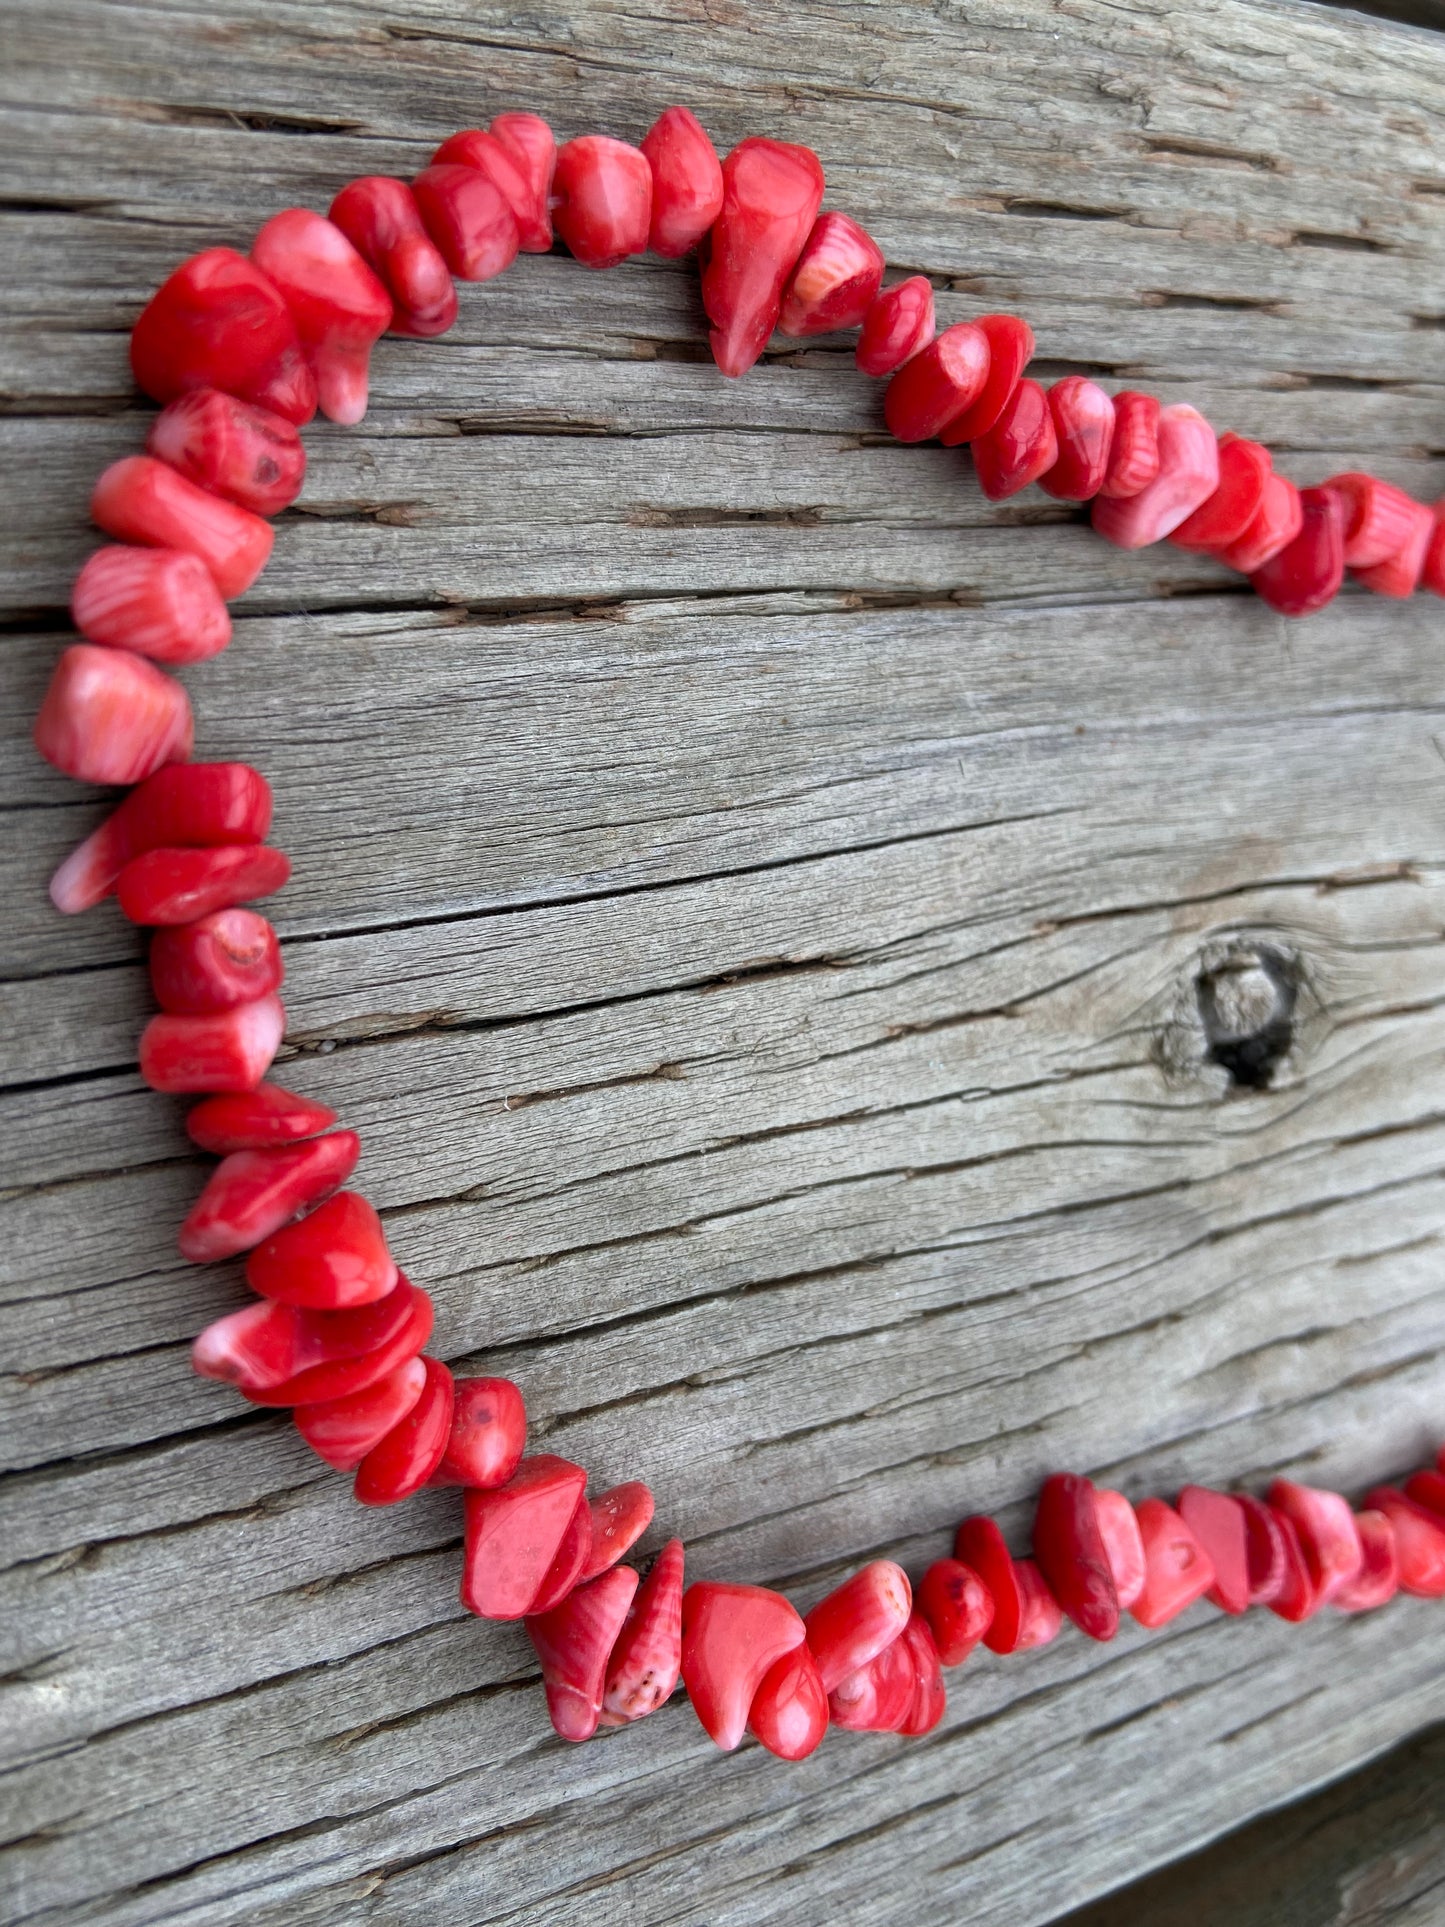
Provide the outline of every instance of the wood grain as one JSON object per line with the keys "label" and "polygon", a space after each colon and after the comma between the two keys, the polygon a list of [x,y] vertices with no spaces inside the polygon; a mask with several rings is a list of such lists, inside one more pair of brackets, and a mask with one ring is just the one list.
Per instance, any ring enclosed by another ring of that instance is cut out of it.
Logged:
{"label": "wood grain", "polygon": [[[1445,674],[1438,610],[1349,594],[1307,628],[1281,624],[1214,566],[1172,551],[1120,556],[1041,495],[990,507],[957,453],[891,447],[843,341],[779,345],[742,384],[711,369],[691,268],[642,260],[591,280],[558,253],[465,296],[445,342],[382,344],[363,428],[311,433],[312,471],[224,657],[190,673],[204,754],[253,758],[272,780],[295,879],[275,904],[288,964],[285,1081],[335,1101],[366,1138],[361,1177],[405,1266],[437,1298],[440,1353],[523,1384],[538,1439],[610,1480],[646,1475],[695,1572],[782,1583],[806,1604],[860,1556],[935,1557],[962,1511],[989,1506],[1022,1547],[1040,1474],[1083,1464],[1134,1493],[1283,1470],[1356,1488],[1415,1463],[1443,1433]],[[1365,464],[1427,496],[1445,486],[1445,43],[1424,31],[1296,4],[879,6],[567,6],[161,5],[10,0],[0,330],[0,532],[9,672],[0,688],[0,1249],[5,1328],[0,1497],[0,1912],[8,1922],[509,1923],[1044,1922],[1358,1763],[1439,1715],[1438,1608],[1406,1601],[1371,1621],[1226,1623],[1202,1609],[1162,1634],[967,1666],[939,1732],[918,1745],[838,1736],[802,1767],[711,1752],[685,1707],[578,1750],[550,1738],[524,1635],[467,1620],[456,1601],[457,1509],[446,1493],[363,1516],[286,1425],[188,1374],[190,1336],[239,1297],[239,1269],[184,1267],[172,1239],[206,1166],[129,1065],[147,1006],[141,945],[110,907],[62,925],[43,882],[101,805],[42,765],[26,743],[86,534],[88,478],[144,432],[124,367],[125,328],[174,260],[364,172],[413,170],[445,133],[512,105],[635,138],[669,100],[688,100],[723,145],[751,130],[806,140],[897,267],[930,273],[944,320],[1016,304],[1035,322],[1042,362],[1197,400],[1220,425],[1267,437],[1297,480]],[[1207,1019],[1214,972],[1262,957],[1291,984],[1291,1025],[1266,1089],[1234,1079]]]}

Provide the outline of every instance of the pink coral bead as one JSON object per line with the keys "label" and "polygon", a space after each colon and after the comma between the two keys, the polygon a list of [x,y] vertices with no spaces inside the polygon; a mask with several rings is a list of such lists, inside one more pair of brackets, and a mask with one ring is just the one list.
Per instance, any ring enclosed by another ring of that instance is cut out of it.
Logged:
{"label": "pink coral bead", "polygon": [[642,150],[610,137],[598,135],[569,140],[558,152],[553,180],[553,223],[558,235],[582,266],[604,270],[647,249],[651,218],[652,173]]}
{"label": "pink coral bead", "polygon": [[651,170],[652,186],[649,250],[665,258],[679,258],[698,244],[711,228],[723,205],[723,171],[712,142],[695,116],[686,107],[674,106],[665,110],[639,144]]}
{"label": "pink coral bead", "polygon": [[874,377],[889,376],[933,340],[935,329],[934,297],[931,282],[920,274],[877,293],[864,316],[854,358],[860,371]]}
{"label": "pink coral bead", "polygon": [[1158,422],[1159,468],[1154,480],[1126,500],[1101,495],[1094,499],[1091,518],[1097,532],[1122,549],[1138,549],[1165,538],[1215,491],[1219,478],[1217,439],[1211,425],[1188,404],[1175,404],[1160,411]]}
{"label": "pink coral bead", "polygon": [[92,643],[125,649],[166,664],[205,660],[227,647],[232,635],[231,619],[209,570],[197,555],[179,550],[117,544],[98,549],[83,566],[72,591],[71,612],[78,630]]}
{"label": "pink coral bead", "polygon": [[785,288],[779,318],[780,332],[797,338],[856,326],[864,319],[881,284],[884,263],[881,251],[862,227],[845,213],[827,212],[817,219]]}
{"label": "pink coral bead", "polygon": [[62,651],[33,727],[33,741],[43,757],[63,773],[75,779],[98,784],[135,784],[173,762],[185,762],[193,742],[193,722],[188,698],[181,684],[132,652],[80,642]]}

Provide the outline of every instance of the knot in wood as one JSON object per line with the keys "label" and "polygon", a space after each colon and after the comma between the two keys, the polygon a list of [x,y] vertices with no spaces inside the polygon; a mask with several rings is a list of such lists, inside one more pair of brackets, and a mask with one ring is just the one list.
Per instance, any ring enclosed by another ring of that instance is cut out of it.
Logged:
{"label": "knot in wood", "polygon": [[1226,1071],[1233,1087],[1257,1090],[1270,1088],[1276,1068],[1289,1054],[1294,1043],[1294,1020],[1300,985],[1298,960],[1283,950],[1251,941],[1223,946],[1202,958],[1194,981],[1206,1058]]}

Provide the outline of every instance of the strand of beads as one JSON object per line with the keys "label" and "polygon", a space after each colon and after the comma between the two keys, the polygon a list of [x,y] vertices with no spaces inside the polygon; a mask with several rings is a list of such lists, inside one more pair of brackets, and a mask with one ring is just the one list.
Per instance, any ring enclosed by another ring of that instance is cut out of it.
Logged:
{"label": "strand of beads", "polygon": [[140,1073],[155,1090],[199,1096],[185,1123],[193,1142],[219,1160],[178,1236],[193,1262],[241,1255],[256,1302],[210,1325],[193,1346],[194,1367],[262,1407],[290,1408],[299,1435],[371,1505],[394,1504],[428,1484],[464,1490],[463,1604],[479,1616],[527,1623],[557,1732],[572,1740],[649,1715],[683,1682],[706,1730],[724,1748],[751,1732],[782,1758],[812,1752],[828,1726],[925,1734],[944,1713],[943,1673],[983,1641],[1000,1654],[1046,1643],[1069,1616],[1090,1638],[1113,1638],[1123,1610],[1156,1627],[1204,1595],[1228,1613],[1263,1604],[1287,1619],[1380,1605],[1397,1590],[1445,1596],[1445,1465],[1373,1494],[1357,1515],[1340,1496],[1277,1481],[1264,1501],[1188,1487],[1173,1508],[1056,1474],[1041,1495],[1031,1557],[1013,1557],[993,1520],[973,1516],[914,1591],[896,1563],[867,1564],[804,1617],[778,1592],[685,1578],[682,1541],[669,1540],[644,1580],[621,1560],[653,1520],[653,1494],[635,1481],[588,1498],[585,1468],[553,1455],[526,1456],[524,1400],[507,1379],[459,1379],[423,1350],[434,1327],[431,1298],[399,1272],[373,1205],[346,1186],[361,1144],[329,1108],[266,1080],[285,1031],[278,935],[250,905],[286,883],[289,861],[266,843],[273,803],[267,780],[246,764],[190,762],[194,728],[186,690],[160,666],[205,661],[231,641],[228,607],[266,566],[274,517],[298,498],[306,470],[300,429],[317,411],[346,424],[365,414],[370,348],[383,332],[437,336],[457,318],[456,280],[485,281],[558,237],[583,265],[602,269],[647,249],[672,259],[697,249],[715,360],[732,377],[754,365],[777,327],[797,339],[856,326],[859,369],[887,381],[883,418],[899,440],[968,444],[985,494],[998,501],[1035,482],[1059,500],[1090,504],[1094,528],[1125,548],[1168,538],[1245,573],[1272,607],[1296,616],[1324,606],[1349,571],[1378,594],[1445,593],[1445,515],[1364,474],[1298,491],[1256,441],[1216,433],[1195,409],[1067,376],[1046,392],[1025,374],[1035,339],[1021,318],[992,314],[936,332],[932,286],[920,275],[884,289],[882,252],[854,219],[822,208],[824,173],[809,149],[751,138],[720,160],[695,116],[671,107],[637,147],[600,135],[557,145],[540,118],[512,113],[446,140],[414,182],[367,176],[341,189],[327,217],[291,208],[264,224],[248,255],[212,247],[178,267],[136,321],[130,355],[138,385],[161,406],[145,447],[107,468],[92,494],[92,519],[113,539],[81,568],[71,607],[80,640],[63,650],[35,727],[37,747],[58,769],[84,782],[135,786],[52,879],[55,907],[73,914],[114,895],[124,916],[151,930],[150,975],[159,1010],[139,1040]]}

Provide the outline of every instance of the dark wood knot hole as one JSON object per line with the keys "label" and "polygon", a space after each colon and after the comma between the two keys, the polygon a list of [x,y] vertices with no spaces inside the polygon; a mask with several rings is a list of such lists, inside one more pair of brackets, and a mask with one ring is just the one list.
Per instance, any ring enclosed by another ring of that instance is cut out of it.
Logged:
{"label": "dark wood knot hole", "polygon": [[1243,944],[1198,971],[1195,986],[1208,1060],[1224,1068],[1233,1086],[1242,1090],[1268,1090],[1276,1070],[1292,1049],[1300,981],[1297,963],[1283,952],[1265,945]]}

